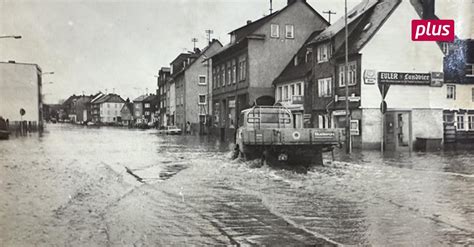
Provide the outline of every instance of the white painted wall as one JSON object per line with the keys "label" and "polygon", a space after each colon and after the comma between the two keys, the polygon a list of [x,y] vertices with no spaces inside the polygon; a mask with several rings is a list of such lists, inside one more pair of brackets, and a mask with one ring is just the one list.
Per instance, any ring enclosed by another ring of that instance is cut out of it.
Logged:
{"label": "white painted wall", "polygon": [[11,122],[16,121],[20,121],[21,117],[20,112],[19,114],[21,108],[25,109],[26,114],[23,116],[23,120],[30,121],[39,121],[39,108],[38,81],[37,77],[38,73],[36,65],[28,64],[0,63],[0,115]]}
{"label": "white painted wall", "polygon": [[[458,84],[445,84],[442,88],[443,94],[442,107],[447,110],[466,109],[474,109],[473,93],[474,85]],[[456,98],[454,99],[448,99],[446,98],[447,92],[447,85],[455,85],[456,89]]]}
{"label": "white painted wall", "polygon": [[[363,83],[363,71],[369,69],[380,71],[423,73],[434,71],[439,72],[443,71],[443,54],[435,42],[413,42],[411,39],[411,20],[419,18],[412,5],[407,1],[402,1],[398,7],[386,22],[375,35],[361,51],[362,55],[361,92],[362,96],[361,105],[362,108],[379,108],[381,97],[377,84],[367,85]],[[439,87],[419,86],[410,86],[392,85],[389,90],[386,99],[389,108],[442,108],[443,104],[442,101],[445,97],[445,90]]]}
{"label": "white painted wall", "polygon": [[101,114],[100,113],[101,121],[101,122],[108,123],[115,122],[117,121],[117,117],[120,117],[120,111],[125,103],[104,102],[106,103],[104,103],[100,104],[100,108]]}
{"label": "white painted wall", "polygon": [[170,85],[169,96],[170,101],[169,103],[170,111],[170,115],[175,114],[176,116],[176,92],[175,83],[171,83]]}

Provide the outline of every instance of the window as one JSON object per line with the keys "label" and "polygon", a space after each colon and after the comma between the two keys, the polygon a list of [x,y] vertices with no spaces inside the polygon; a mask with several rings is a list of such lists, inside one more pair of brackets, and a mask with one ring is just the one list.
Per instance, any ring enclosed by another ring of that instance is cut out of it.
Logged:
{"label": "window", "polygon": [[474,77],[474,64],[466,64],[465,71],[466,78],[467,77]]}
{"label": "window", "polygon": [[296,95],[302,96],[302,83],[298,83],[297,85],[296,83]]}
{"label": "window", "polygon": [[447,85],[447,99],[455,99],[456,97],[456,90],[455,85]]}
{"label": "window", "polygon": [[202,75],[200,75],[199,78],[198,84],[201,85],[206,85],[207,83],[206,76]]}
{"label": "window", "polygon": [[239,81],[242,81],[246,79],[246,59],[247,58],[244,57],[240,58],[239,63]]}
{"label": "window", "polygon": [[464,130],[464,115],[458,115],[457,118],[457,129],[460,130]]}
{"label": "window", "polygon": [[283,91],[283,100],[285,100],[285,101],[289,99],[288,88],[288,86],[284,86]]}
{"label": "window", "polygon": [[[349,77],[348,84],[350,86],[355,85],[357,84],[356,77],[356,72],[357,66],[355,61],[353,62],[349,62],[348,65],[349,68],[348,73],[348,79]],[[341,87],[345,86],[345,64],[341,64],[340,66],[339,64],[339,86]]]}
{"label": "window", "polygon": [[232,81],[232,73],[231,62],[228,62],[227,65],[227,75],[226,80],[228,85],[231,85]]}
{"label": "window", "polygon": [[225,86],[225,79],[226,81],[225,76],[226,72],[224,63],[222,66],[221,64],[221,71],[220,69],[221,73],[221,86]]}
{"label": "window", "polygon": [[281,101],[282,99],[282,88],[280,85],[277,89],[277,101]]}
{"label": "window", "polygon": [[291,85],[290,86],[290,99],[294,94],[295,96],[295,85],[293,84]]}
{"label": "window", "polygon": [[474,87],[471,89],[472,93],[472,102],[474,102]]}
{"label": "window", "polygon": [[206,95],[200,94],[199,97],[199,102],[197,102],[201,105],[206,104],[207,100],[206,99]]}
{"label": "window", "polygon": [[237,68],[236,64],[236,60],[232,60],[232,73],[231,80],[232,78],[232,83],[235,84],[237,79],[236,76],[237,76],[236,74]]}
{"label": "window", "polygon": [[274,38],[279,38],[279,25],[277,24],[271,24],[271,37]]}
{"label": "window", "polygon": [[321,97],[331,97],[332,95],[332,78],[326,78],[322,79],[319,79],[318,82],[318,96]]}
{"label": "window", "polygon": [[212,88],[215,89],[216,87],[216,68],[213,68],[212,73]]}
{"label": "window", "polygon": [[470,130],[474,130],[474,115],[468,115],[468,120],[467,118],[468,122],[468,129]]}
{"label": "window", "polygon": [[218,89],[221,85],[221,79],[220,66],[218,66],[216,70],[217,75],[216,86]]}
{"label": "window", "polygon": [[311,61],[312,49],[313,48],[307,48],[307,50],[305,56],[305,62],[307,63]]}
{"label": "window", "polygon": [[150,107],[150,103],[145,103],[144,107],[145,105],[145,108],[149,108]]}
{"label": "window", "polygon": [[326,43],[327,44],[322,44],[318,46],[317,50],[317,54],[318,58],[317,60],[319,64],[320,63],[328,61],[331,55],[331,53],[330,44]]}
{"label": "window", "polygon": [[294,37],[294,25],[285,25],[285,37],[288,39],[293,39]]}

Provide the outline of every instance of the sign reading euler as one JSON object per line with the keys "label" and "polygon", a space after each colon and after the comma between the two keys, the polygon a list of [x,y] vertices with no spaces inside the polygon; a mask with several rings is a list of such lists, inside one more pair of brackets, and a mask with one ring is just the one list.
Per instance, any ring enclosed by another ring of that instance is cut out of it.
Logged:
{"label": "sign reading euler", "polygon": [[381,84],[385,84],[392,85],[390,84],[401,85],[427,85],[429,86],[431,82],[431,77],[430,73],[413,73],[391,72],[378,72],[378,83]]}

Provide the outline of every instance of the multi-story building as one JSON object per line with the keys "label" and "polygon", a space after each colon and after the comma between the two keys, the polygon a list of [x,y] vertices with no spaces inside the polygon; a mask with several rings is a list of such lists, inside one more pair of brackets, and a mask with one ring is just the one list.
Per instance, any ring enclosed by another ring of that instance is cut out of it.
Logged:
{"label": "multi-story building", "polygon": [[131,127],[132,126],[134,121],[133,114],[133,102],[132,104],[128,98],[127,99],[122,108],[120,111],[120,118],[119,123],[120,121],[122,125],[125,126]]}
{"label": "multi-story building", "polygon": [[[10,126],[14,126],[18,122],[22,120],[29,122],[29,126],[36,126],[41,130],[43,125],[42,116],[42,70],[37,64],[19,63],[11,61],[13,62],[0,62],[0,116],[9,120]],[[19,114],[21,109],[23,109],[24,115]]]}
{"label": "multi-story building", "polygon": [[142,95],[133,100],[133,115],[135,122],[135,123],[139,124],[147,122],[145,120],[143,109],[144,108],[143,101],[149,95]]}
{"label": "multi-story building", "polygon": [[176,87],[177,102],[176,107],[176,125],[184,130],[189,121],[191,133],[204,134],[208,132],[206,126],[206,118],[209,114],[210,110],[209,97],[210,83],[208,77],[210,73],[210,66],[211,61],[207,58],[215,54],[218,50],[222,48],[222,44],[217,40],[213,40],[201,51],[197,49],[191,54],[185,62],[187,64],[178,71],[172,74]]}
{"label": "multi-story building", "polygon": [[167,126],[167,122],[169,118],[169,92],[170,68],[168,67],[163,67],[159,70],[158,77],[158,83],[157,81],[158,90],[157,94],[159,95],[159,106],[158,110],[159,114],[159,125],[162,126]]}
{"label": "multi-story building", "polygon": [[100,115],[100,104],[96,103],[97,101],[103,97],[107,96],[101,92],[100,92],[93,96],[93,97],[90,103],[91,112],[92,122],[96,123],[100,123],[101,120]]}
{"label": "multi-story building", "polygon": [[118,124],[121,117],[120,112],[125,102],[119,95],[111,93],[104,96],[99,99],[95,102],[94,103],[99,105],[100,113],[100,122],[104,124]]}
{"label": "multi-story building", "polygon": [[[361,3],[348,12],[348,55],[349,60],[348,67],[345,66],[345,43],[344,18],[340,19],[317,36],[310,42],[313,53],[312,81],[305,92],[306,100],[305,113],[311,114],[310,126],[346,128],[346,113],[350,118],[350,131],[353,147],[378,148],[383,144],[386,150],[411,150],[417,140],[421,143],[428,139],[441,143],[443,136],[442,116],[443,112],[441,100],[443,92],[443,53],[437,42],[414,42],[408,37],[411,33],[411,20],[434,17],[434,1],[420,1],[368,0]],[[348,95],[349,113],[346,112],[346,82],[348,86]]]}
{"label": "multi-story building", "polygon": [[214,125],[220,134],[232,138],[237,124],[239,112],[255,103],[260,104],[274,102],[274,89],[272,85],[273,81],[283,70],[289,61],[313,32],[328,27],[328,22],[319,14],[304,0],[289,0],[284,8],[253,22],[249,21],[246,25],[235,30],[230,33],[231,39],[230,44],[226,45],[222,50],[212,57],[213,96],[213,107]]}
{"label": "multi-story building", "polygon": [[144,98],[142,102],[143,104],[143,115],[146,123],[148,123],[155,124],[159,119],[159,115],[155,115],[156,113],[156,109],[158,108],[159,104],[159,98],[157,95],[151,94]]}
{"label": "multi-story building", "polygon": [[181,94],[181,90],[179,88],[183,86],[184,82],[184,78],[181,73],[189,63],[195,59],[197,55],[193,52],[179,54],[170,64],[170,69],[169,92],[169,117],[167,125],[174,125],[178,122],[178,118],[184,118],[183,115],[178,116],[177,111],[178,108],[183,107],[184,103],[184,95]]}

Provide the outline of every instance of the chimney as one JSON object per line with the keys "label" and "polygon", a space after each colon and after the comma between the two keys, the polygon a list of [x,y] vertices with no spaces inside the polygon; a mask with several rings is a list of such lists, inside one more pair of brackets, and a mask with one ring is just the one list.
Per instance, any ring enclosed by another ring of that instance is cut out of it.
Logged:
{"label": "chimney", "polygon": [[247,20],[246,25],[247,23],[247,25],[252,23],[252,21],[251,20]]}
{"label": "chimney", "polygon": [[422,1],[423,15],[422,14],[423,19],[435,19],[435,0],[420,0]]}

